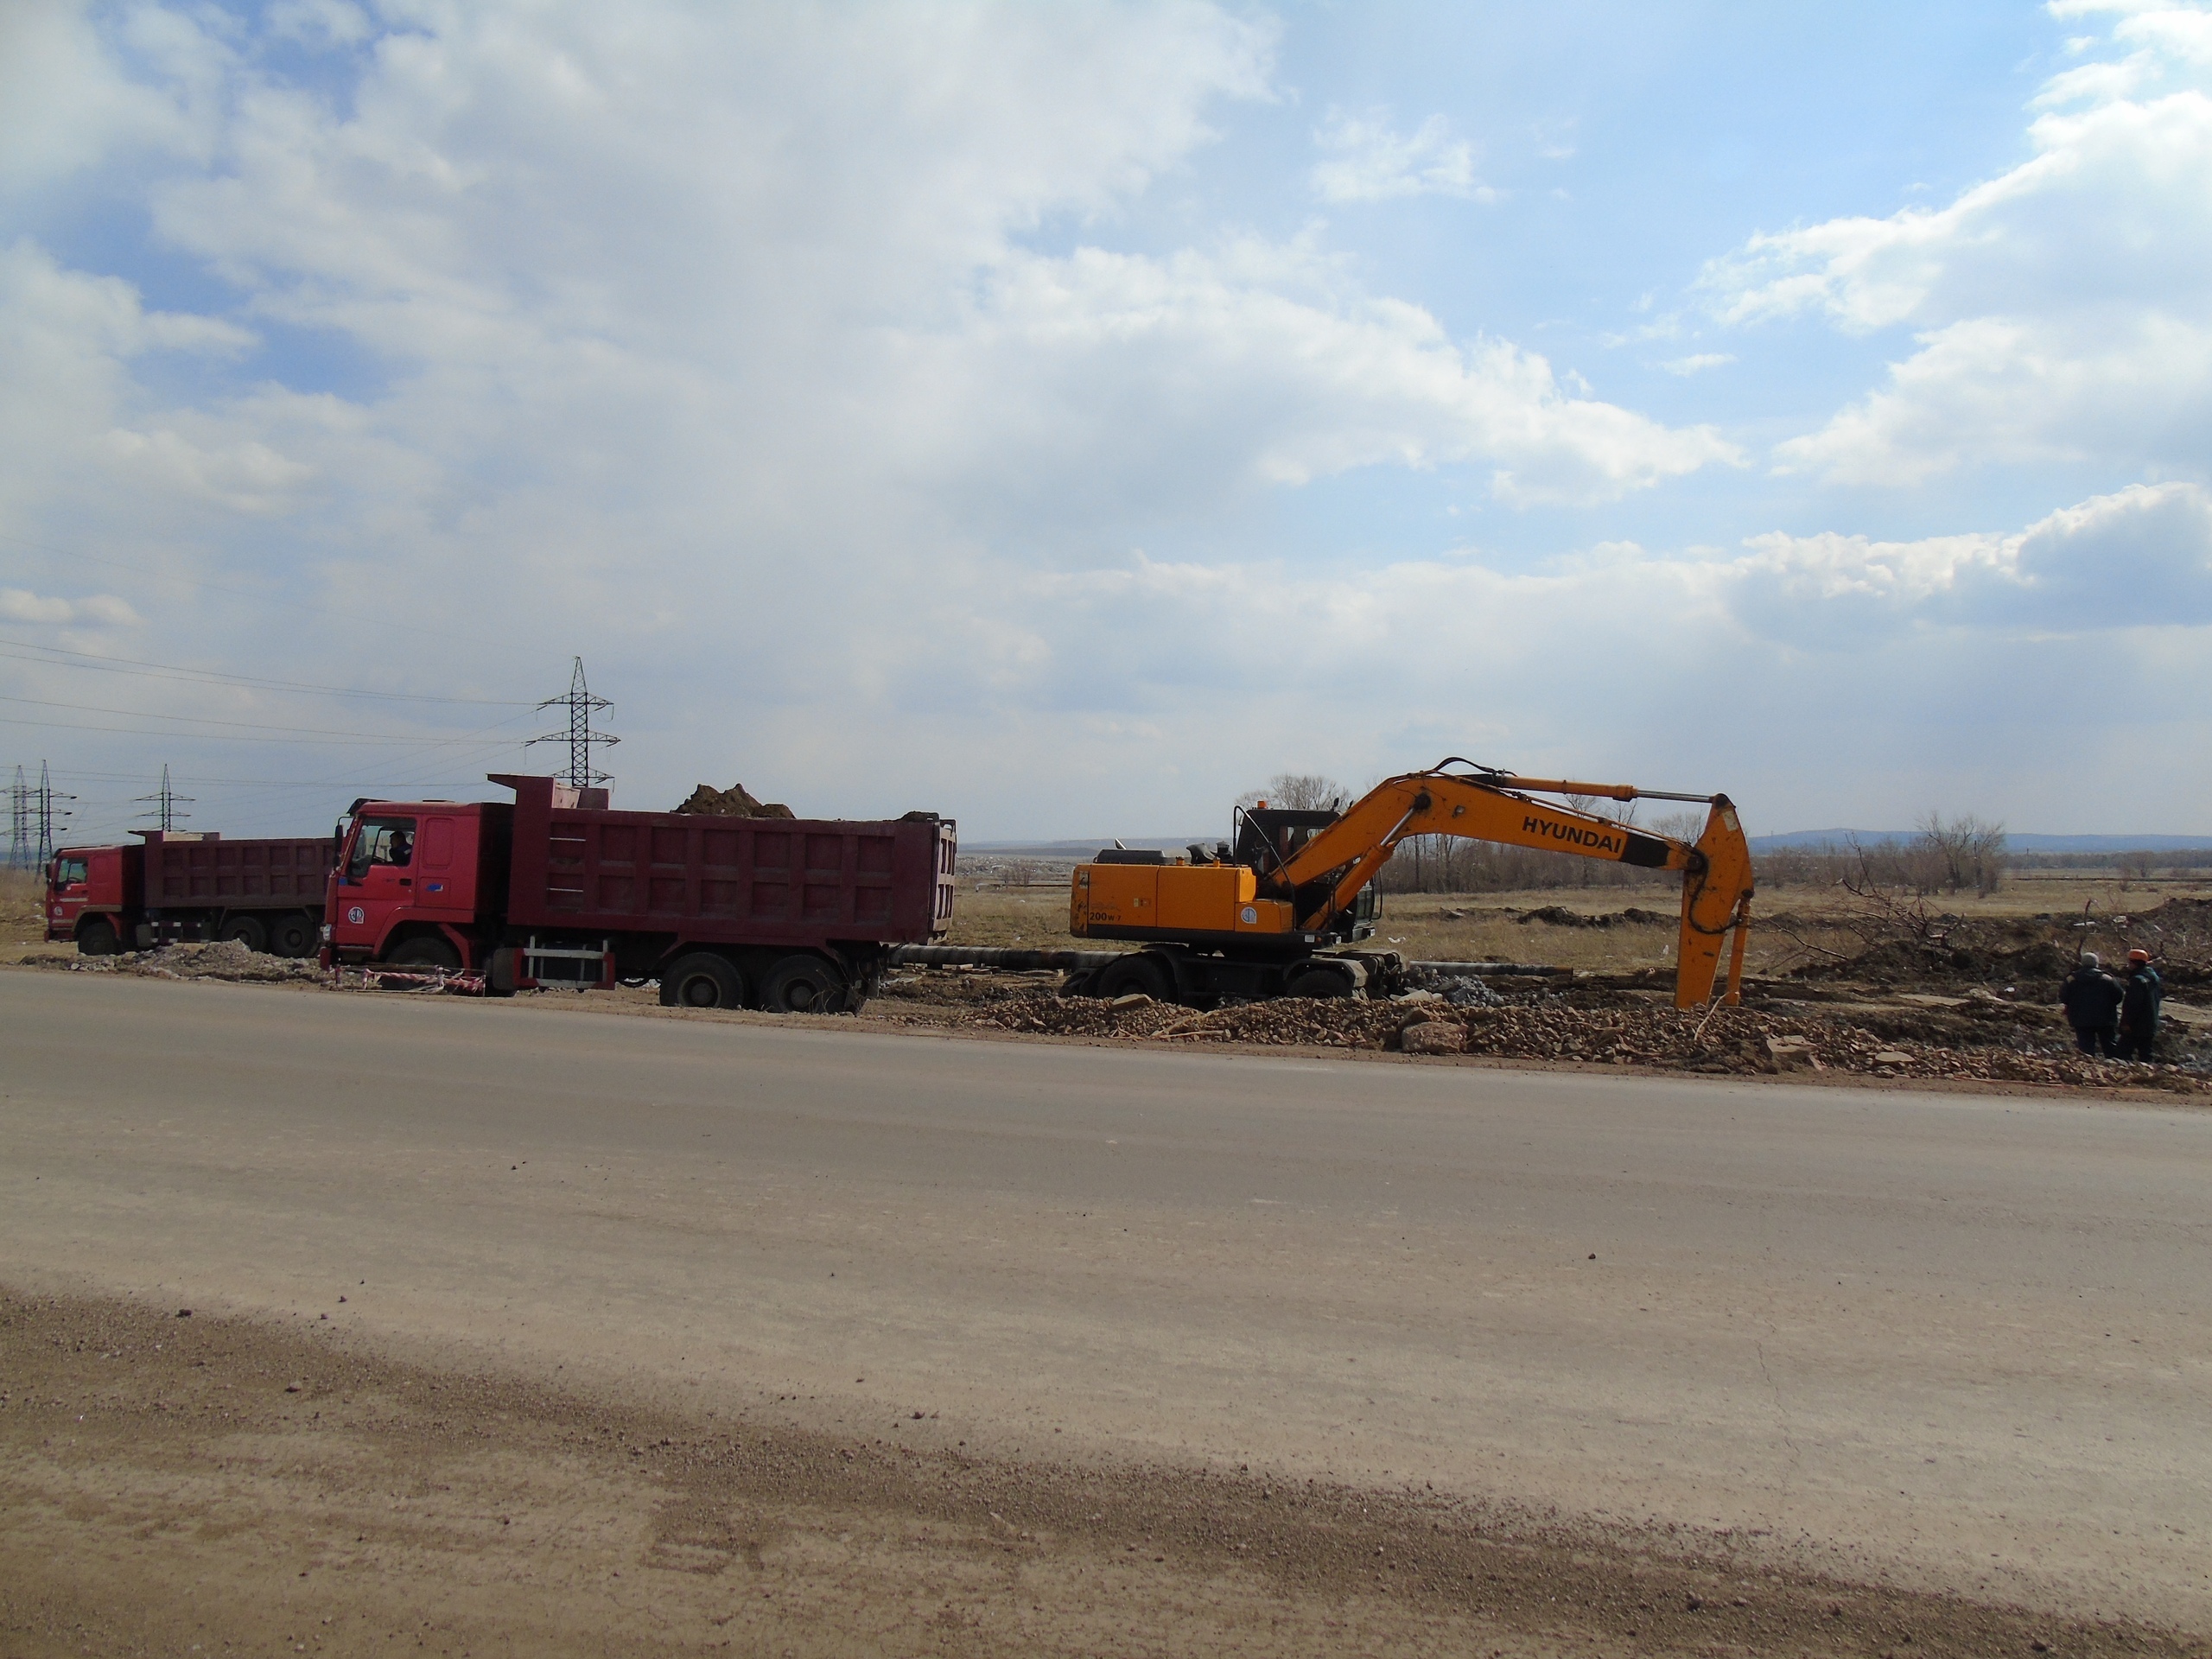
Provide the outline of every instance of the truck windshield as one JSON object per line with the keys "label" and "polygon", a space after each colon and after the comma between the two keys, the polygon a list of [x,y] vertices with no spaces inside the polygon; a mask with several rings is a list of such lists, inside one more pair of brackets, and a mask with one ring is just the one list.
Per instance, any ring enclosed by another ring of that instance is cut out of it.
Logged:
{"label": "truck windshield", "polygon": [[87,861],[82,857],[64,856],[56,860],[55,868],[55,881],[57,886],[63,887],[85,884],[88,879]]}
{"label": "truck windshield", "polygon": [[347,882],[360,883],[373,867],[408,868],[411,861],[416,819],[394,817],[362,819],[346,874]]}

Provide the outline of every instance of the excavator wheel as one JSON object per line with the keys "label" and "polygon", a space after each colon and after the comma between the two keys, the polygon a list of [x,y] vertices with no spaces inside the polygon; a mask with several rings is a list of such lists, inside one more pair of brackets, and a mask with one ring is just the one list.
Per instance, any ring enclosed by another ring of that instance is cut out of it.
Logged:
{"label": "excavator wheel", "polygon": [[1097,970],[1095,995],[1105,1000],[1135,993],[1144,994],[1161,1002],[1172,1000],[1172,980],[1167,969],[1146,951],[1128,954]]}
{"label": "excavator wheel", "polygon": [[1286,981],[1285,995],[1296,998],[1330,999],[1349,999],[1356,994],[1351,977],[1335,967],[1309,963],[1293,969]]}

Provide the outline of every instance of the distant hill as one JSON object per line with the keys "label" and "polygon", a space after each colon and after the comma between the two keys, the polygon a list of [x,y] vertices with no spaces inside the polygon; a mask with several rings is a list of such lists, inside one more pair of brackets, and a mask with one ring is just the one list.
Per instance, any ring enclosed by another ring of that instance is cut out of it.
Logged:
{"label": "distant hill", "polygon": [[[2179,851],[2212,849],[2212,836],[2147,835],[2055,835],[2007,832],[2006,849],[2020,852],[2113,854],[2134,851]],[[1753,853],[1786,849],[1815,848],[1826,845],[1841,848],[1854,837],[1863,847],[1910,841],[1918,832],[1915,830],[1878,830],[1834,829],[1791,832],[1749,838]]]}

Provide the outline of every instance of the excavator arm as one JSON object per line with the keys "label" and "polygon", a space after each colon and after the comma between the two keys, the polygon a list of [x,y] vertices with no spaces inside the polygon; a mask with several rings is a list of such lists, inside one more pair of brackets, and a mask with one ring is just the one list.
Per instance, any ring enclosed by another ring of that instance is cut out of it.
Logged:
{"label": "excavator arm", "polygon": [[[1298,921],[1301,930],[1317,931],[1349,905],[1404,840],[1415,836],[1446,835],[1681,872],[1684,875],[1675,1001],[1681,1008],[1700,1006],[1712,996],[1725,940],[1732,935],[1725,1001],[1737,1003],[1754,884],[1748,846],[1733,805],[1725,795],[1694,796],[1567,780],[1527,779],[1500,772],[1452,773],[1448,760],[1432,770],[1387,779],[1308,842],[1272,874],[1285,891],[1298,892],[1325,881],[1322,898]],[[1706,825],[1695,843],[1647,832],[1611,819],[1533,798],[1541,793],[1624,800],[1643,798],[1696,802],[1710,808]]]}

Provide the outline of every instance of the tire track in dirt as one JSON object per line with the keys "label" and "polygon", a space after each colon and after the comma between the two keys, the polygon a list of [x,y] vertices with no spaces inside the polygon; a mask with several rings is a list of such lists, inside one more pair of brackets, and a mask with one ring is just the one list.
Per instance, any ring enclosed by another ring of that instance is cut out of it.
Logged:
{"label": "tire track in dirt", "polygon": [[712,1414],[682,1414],[486,1372],[438,1371],[383,1358],[359,1341],[111,1301],[0,1294],[0,1642],[10,1655],[216,1651],[593,1654],[1141,1653],[1604,1654],[2205,1655],[2212,1647],[2186,1634],[2123,1621],[2093,1623],[1800,1574],[1733,1560],[1726,1536],[1594,1531],[1422,1491],[1369,1491],[1234,1470],[998,1461]]}

